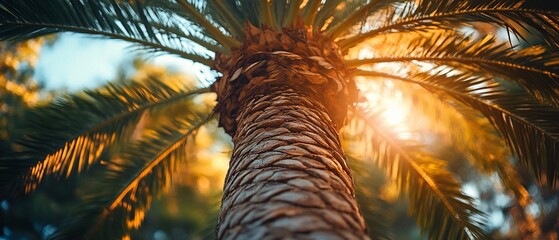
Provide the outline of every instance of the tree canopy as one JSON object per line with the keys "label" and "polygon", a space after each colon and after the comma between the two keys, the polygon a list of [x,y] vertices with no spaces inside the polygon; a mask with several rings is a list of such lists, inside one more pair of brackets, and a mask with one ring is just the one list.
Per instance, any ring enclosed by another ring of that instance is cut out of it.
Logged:
{"label": "tree canopy", "polygon": [[[274,46],[284,29],[297,30],[332,41],[332,49],[338,49],[343,63],[361,91],[358,101],[350,106],[347,124],[341,131],[346,136],[348,156],[357,149],[356,157],[383,170],[400,196],[409,198],[410,211],[425,234],[433,239],[484,238],[488,236],[486,218],[472,197],[464,193],[461,172],[450,170],[448,157],[433,149],[434,144],[446,144],[483,173],[496,174],[506,190],[512,193],[523,211],[533,200],[519,176],[531,176],[545,191],[554,192],[559,176],[559,67],[559,31],[557,6],[539,1],[495,0],[439,0],[303,1],[299,0],[225,1],[201,1],[171,0],[167,1],[69,0],[43,1],[38,0],[0,1],[0,39],[15,41],[66,31],[95,35],[132,42],[139,50],[149,54],[171,54],[215,68],[220,61],[242,49],[252,50],[246,38],[257,35],[263,46]],[[294,60],[301,58],[302,54],[282,49],[257,49],[245,67],[215,71],[215,83],[172,82],[157,76],[137,82],[111,83],[102,88],[60,97],[51,104],[33,109],[26,115],[29,120],[22,128],[27,132],[19,141],[23,149],[2,159],[0,167],[1,184],[30,193],[48,176],[69,178],[97,167],[103,168],[102,190],[88,198],[80,227],[88,227],[86,237],[105,236],[126,236],[133,229],[138,228],[153,198],[167,190],[177,165],[192,158],[193,138],[200,129],[217,117],[207,99],[212,99],[221,79],[235,80],[239,75],[248,75],[260,58],[281,57]],[[390,126],[383,116],[391,108],[390,101],[405,102],[413,119],[402,128]],[[312,74],[327,78],[326,70],[334,68],[327,60],[318,56],[303,56],[304,60],[324,71]],[[69,228],[55,236],[70,234],[74,229]],[[503,38],[488,29],[505,32]],[[147,121],[160,117],[165,120]],[[543,214],[557,214],[549,210]]]}

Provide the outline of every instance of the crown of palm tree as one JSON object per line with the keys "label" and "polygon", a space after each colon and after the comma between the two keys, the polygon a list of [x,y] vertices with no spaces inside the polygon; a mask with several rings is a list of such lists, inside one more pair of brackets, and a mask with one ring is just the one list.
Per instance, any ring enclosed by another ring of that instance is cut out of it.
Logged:
{"label": "crown of palm tree", "polygon": [[[548,186],[554,187],[559,177],[559,54],[555,51],[559,45],[559,10],[538,1],[498,0],[401,0],[341,1],[263,0],[259,1],[115,0],[24,0],[20,1],[0,0],[0,40],[21,40],[64,31],[93,34],[135,43],[141,50],[173,54],[221,70],[223,74],[236,75],[217,63],[239,52],[246,42],[251,28],[278,33],[287,28],[296,29],[327,39],[339,49],[344,67],[358,79],[357,86],[390,79],[397,85],[404,96],[414,100],[411,114],[433,118],[437,129],[458,145],[473,163],[488,172],[497,172],[518,198],[523,198],[520,184],[514,178],[514,169],[505,155],[492,155],[502,138],[522,165]],[[113,148],[128,146],[118,160],[109,161],[106,190],[87,203],[98,208],[86,213],[83,219],[93,222],[87,236],[119,236],[137,227],[152,198],[164,190],[177,163],[188,159],[186,147],[197,130],[215,117],[211,106],[193,107],[182,111],[163,124],[155,125],[151,136],[132,142],[129,137],[142,117],[172,105],[192,101],[196,96],[212,93],[213,89],[173,85],[154,79],[143,83],[117,84],[60,99],[54,105],[34,110],[28,129],[33,130],[22,142],[27,151],[0,163],[2,183],[20,175],[26,192],[32,191],[45,175],[68,176],[86,170]],[[382,122],[377,110],[360,101],[350,109],[350,121],[345,130],[357,141],[367,144],[366,156],[383,168],[399,185],[401,192],[409,194],[411,212],[432,239],[485,238],[482,214],[462,191],[460,182],[445,166],[446,161],[429,153],[416,141],[397,137]],[[505,30],[522,44],[533,44],[525,48],[512,47],[493,36],[470,36],[465,29],[477,23],[489,24]],[[386,63],[398,63],[396,71],[379,68]],[[367,57],[356,58],[362,48],[371,50]],[[490,121],[479,121],[479,115]]]}

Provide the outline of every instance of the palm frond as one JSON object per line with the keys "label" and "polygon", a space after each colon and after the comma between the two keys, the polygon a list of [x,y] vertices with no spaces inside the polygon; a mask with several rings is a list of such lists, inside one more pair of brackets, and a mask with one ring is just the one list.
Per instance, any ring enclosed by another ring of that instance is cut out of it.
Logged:
{"label": "palm frond", "polygon": [[[373,102],[369,99],[370,105],[381,106],[395,96],[402,96],[402,102],[397,104],[409,111],[408,116],[413,116],[413,120],[409,119],[403,123],[414,131],[421,132],[425,139],[430,143],[432,138],[437,140],[436,145],[443,145],[457,150],[473,165],[481,172],[487,174],[497,173],[506,189],[513,194],[521,202],[528,203],[530,198],[528,192],[521,184],[519,175],[511,161],[511,152],[507,149],[505,141],[500,137],[497,131],[485,117],[474,109],[452,99],[440,95],[432,94],[426,89],[413,83],[392,80],[381,77],[368,77],[364,78],[357,78],[357,85],[361,90],[371,86],[380,86],[373,92],[379,97],[379,102]],[[374,91],[368,88],[367,95]]]}
{"label": "palm frond", "polygon": [[261,10],[261,17],[262,21],[265,25],[273,28],[274,29],[279,30],[279,26],[275,16],[275,12],[273,9],[273,3],[266,0],[260,0],[259,2],[259,6]]}
{"label": "palm frond", "polygon": [[[26,192],[32,191],[45,175],[68,176],[74,173],[83,171],[98,160],[102,153],[116,146],[122,145],[128,141],[142,115],[161,108],[178,103],[196,95],[209,92],[207,88],[193,90],[185,86],[176,87],[162,82],[156,79],[152,79],[143,83],[135,82],[125,85],[118,85],[112,84],[99,90],[85,92],[64,97],[45,107],[36,109],[29,113],[29,122],[22,128],[26,130],[26,136],[21,141],[21,145],[27,149],[18,156],[18,164],[25,162],[30,169],[23,176],[23,182]],[[26,171],[23,169],[13,169],[11,159],[1,161],[2,171]]]}
{"label": "palm frond", "polygon": [[329,18],[330,18],[334,15],[336,8],[343,4],[344,2],[345,1],[337,0],[326,0],[322,5],[316,14],[315,19],[313,25],[317,29],[321,31],[324,26]]}
{"label": "palm frond", "polygon": [[[506,190],[514,195],[519,202],[526,204],[530,201],[530,196],[527,190],[522,184],[520,176],[513,161],[512,154],[508,149],[506,143],[501,137],[491,122],[476,110],[462,103],[440,95],[430,94],[423,88],[422,94],[438,99],[437,103],[431,103],[430,107],[434,108],[440,113],[435,115],[429,122],[433,125],[430,129],[434,129],[434,132],[438,132],[439,136],[444,135],[448,137],[453,144],[451,145],[462,153],[467,160],[481,172],[488,175],[496,173]],[[453,113],[451,118],[440,119],[449,113]],[[414,101],[414,106],[417,106],[417,97]]]}
{"label": "palm frond", "polygon": [[364,29],[368,29],[367,25],[371,23],[371,22],[367,20],[375,19],[379,20],[374,16],[377,16],[384,11],[387,7],[395,5],[403,0],[391,0],[351,1],[343,1],[334,0],[330,1],[326,1],[317,16],[316,23],[317,29],[325,29],[324,33],[332,39],[336,39],[341,36],[346,37],[354,33],[362,31]]}
{"label": "palm frond", "polygon": [[[150,207],[152,200],[168,189],[178,164],[182,164],[193,156],[192,148],[193,138],[199,128],[212,119],[207,115],[201,115],[195,112],[190,112],[175,119],[168,124],[154,129],[148,130],[149,134],[126,150],[122,155],[109,161],[104,166],[108,169],[103,173],[105,177],[94,187],[101,190],[91,191],[85,202],[87,209],[81,209],[81,218],[75,220],[73,227],[65,228],[55,234],[54,238],[78,237],[85,239],[119,239],[138,228]],[[82,228],[86,228],[85,235]],[[210,112],[208,108],[205,114]]]}
{"label": "palm frond", "polygon": [[[0,1],[0,40],[21,40],[58,32],[66,31],[98,35],[132,42],[153,50],[167,52],[208,65],[212,63],[211,57],[208,53],[201,51],[199,46],[215,44],[201,36],[208,35],[216,41],[216,35],[195,33],[176,35],[177,31],[167,32],[170,26],[182,26],[190,24],[180,19],[175,15],[169,16],[169,12],[162,11],[162,3],[155,4],[151,1],[140,1],[94,0],[79,1],[61,0],[49,1],[27,0],[23,1]],[[195,30],[196,23],[190,22],[191,28]],[[168,26],[165,28],[159,28],[153,25]],[[193,31],[186,31],[182,31],[187,33]],[[202,45],[201,42],[207,42]]]}
{"label": "palm frond", "polygon": [[289,0],[289,2],[287,6],[287,13],[286,13],[284,18],[282,21],[282,27],[286,27],[290,26],[294,23],[297,16],[299,16],[300,12],[299,6],[300,6],[303,0]]}
{"label": "palm frond", "polygon": [[[520,176],[512,159],[511,153],[508,149],[506,143],[499,135],[497,131],[488,119],[472,108],[450,99],[446,99],[442,96],[437,96],[428,93],[424,90],[419,92],[434,98],[439,98],[438,103],[431,103],[429,106],[439,113],[432,116],[428,122],[432,124],[429,129],[443,138],[447,138],[451,141],[451,146],[458,150],[478,171],[487,175],[495,174],[496,173],[507,192],[512,193],[519,202],[526,204],[530,201],[530,196],[527,190],[522,184]],[[418,101],[415,97],[413,110],[417,108]],[[445,115],[450,118],[444,119]]]}
{"label": "palm frond", "polygon": [[303,16],[303,22],[307,25],[311,25],[314,21],[318,10],[321,6],[321,1],[317,0],[308,0],[306,4],[303,9],[302,18]]}
{"label": "palm frond", "polygon": [[353,132],[358,133],[357,138],[366,143],[366,153],[375,163],[385,170],[387,174],[397,181],[401,193],[408,192],[410,199],[410,211],[416,218],[423,231],[427,233],[431,239],[478,239],[487,237],[483,230],[484,225],[482,212],[477,209],[471,198],[461,192],[461,186],[457,179],[445,168],[446,161],[438,159],[424,151],[418,146],[416,141],[400,139],[385,126],[383,126],[378,114],[364,108],[353,111],[354,121],[349,125]]}
{"label": "palm frond", "polygon": [[401,44],[389,45],[376,51],[377,56],[368,59],[346,60],[347,66],[354,66],[390,62],[406,62],[419,61],[451,66],[460,70],[474,72],[484,75],[496,76],[515,82],[530,92],[540,101],[559,106],[559,54],[541,47],[535,47],[519,50],[515,50],[497,42],[494,37],[490,36],[477,40],[444,32],[433,36],[421,36],[412,41],[404,40]]}
{"label": "palm frond", "polygon": [[389,78],[417,84],[435,93],[450,97],[477,110],[490,120],[493,125],[500,133],[510,148],[520,160],[520,162],[540,179],[545,177],[548,186],[552,187],[558,182],[559,174],[559,134],[559,127],[557,123],[559,118],[559,109],[537,103],[527,94],[521,91],[514,92],[501,86],[494,80],[471,74],[462,73],[458,74],[451,69],[447,69],[427,74],[420,74],[410,77],[404,77],[371,71],[359,71],[356,75],[364,75]]}
{"label": "palm frond", "polygon": [[241,15],[234,2],[230,1],[211,0],[207,2],[209,4],[208,11],[214,11],[209,13],[216,18],[216,21],[220,22],[231,34],[231,35],[237,39],[244,40],[243,25],[243,19],[239,17]]}
{"label": "palm frond", "polygon": [[263,7],[261,1],[238,1],[234,0],[210,1],[203,1],[189,0],[188,3],[196,9],[181,13],[184,18],[193,18],[187,12],[200,12],[205,22],[215,25],[217,29],[223,30],[234,37],[233,47],[239,44],[235,41],[244,39],[244,24],[249,23],[255,26],[261,26],[264,21],[263,16],[261,11]]}
{"label": "palm frond", "polygon": [[226,35],[216,26],[203,15],[201,9],[197,8],[195,5],[190,3],[185,0],[177,0],[178,5],[181,6],[186,15],[182,16],[187,16],[191,19],[193,23],[200,25],[204,29],[217,41],[230,51],[234,47],[241,45],[237,40]]}
{"label": "palm frond", "polygon": [[[377,167],[373,167],[355,154],[345,151],[355,182],[355,192],[357,202],[367,224],[369,233],[368,233],[371,239],[392,239],[389,237],[393,234],[390,228],[391,224],[390,218],[391,212],[388,206],[390,204],[381,198],[381,193],[386,181],[386,177],[382,170]],[[348,150],[351,151],[349,147],[344,147],[344,150]]]}
{"label": "palm frond", "polygon": [[384,17],[378,21],[389,19],[383,25],[339,41],[340,49],[347,49],[353,47],[367,39],[386,32],[417,31],[435,28],[457,29],[458,27],[467,26],[473,22],[480,22],[487,23],[504,28],[513,33],[520,39],[534,38],[547,41],[548,46],[559,47],[559,27],[557,20],[559,9],[555,8],[549,9],[533,3],[538,1],[496,0],[483,1],[443,0],[421,0],[419,1],[410,1],[404,4],[395,5],[392,17]]}
{"label": "palm frond", "polygon": [[363,5],[348,16],[346,18],[327,29],[325,32],[326,35],[333,39],[337,38],[342,33],[351,29],[355,25],[360,22],[364,23],[369,15],[384,2],[380,0],[373,0],[368,3]]}

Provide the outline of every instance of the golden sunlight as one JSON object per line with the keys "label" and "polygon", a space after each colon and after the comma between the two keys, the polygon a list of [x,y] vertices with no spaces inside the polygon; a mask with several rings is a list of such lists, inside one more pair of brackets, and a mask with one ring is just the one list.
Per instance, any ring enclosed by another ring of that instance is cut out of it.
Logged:
{"label": "golden sunlight", "polygon": [[409,118],[410,112],[410,105],[405,101],[403,93],[391,80],[379,79],[376,81],[372,81],[358,78],[357,83],[363,95],[367,101],[366,107],[372,106],[376,109],[381,109],[378,113],[381,118],[382,124],[391,128],[391,132],[397,133],[398,137],[405,139],[410,137],[409,131],[410,132],[413,124],[411,123],[412,119]]}
{"label": "golden sunlight", "polygon": [[400,104],[390,103],[386,110],[384,111],[382,115],[384,119],[388,124],[395,125],[400,125],[400,124],[404,125],[405,123],[404,121],[406,120],[408,112],[406,108]]}
{"label": "golden sunlight", "polygon": [[[392,80],[380,77],[356,77],[356,83],[363,96],[367,101],[367,107],[371,106],[375,109],[380,109],[379,115],[382,119],[383,124],[391,128],[391,132],[396,133],[398,138],[406,139],[410,139],[410,132],[414,125],[409,117],[411,109],[410,102],[406,101],[405,94],[411,89],[402,89],[403,85],[399,84]],[[374,70],[380,72],[394,72],[404,74],[408,72],[408,66],[395,62],[389,63],[380,63],[373,66],[362,67],[359,69]],[[375,57],[375,48],[380,46],[375,41],[354,49],[349,52],[348,56],[355,56],[360,59],[365,59]]]}

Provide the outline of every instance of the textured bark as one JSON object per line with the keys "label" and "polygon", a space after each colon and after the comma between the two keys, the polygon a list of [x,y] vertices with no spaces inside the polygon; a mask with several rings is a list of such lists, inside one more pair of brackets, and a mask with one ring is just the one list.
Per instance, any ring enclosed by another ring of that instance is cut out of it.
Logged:
{"label": "textured bark", "polygon": [[323,104],[336,129],[342,127],[347,114],[347,107],[355,102],[357,97],[357,90],[351,74],[346,70],[338,48],[336,44],[302,25],[278,32],[263,28],[258,28],[248,25],[245,30],[246,38],[241,47],[233,52],[231,56],[221,54],[217,54],[215,69],[224,75],[212,85],[212,89],[217,93],[218,103],[215,110],[220,113],[220,125],[229,135],[234,135],[239,126],[236,121],[238,113],[242,108],[240,103],[246,102],[247,97],[261,92],[265,93],[270,86],[290,86],[294,89],[304,90],[309,98],[312,98]]}
{"label": "textured bark", "polygon": [[344,65],[338,47],[331,41],[301,25],[278,31],[246,25],[244,44],[230,55],[217,55],[215,69],[224,75],[211,87],[217,94],[218,104],[215,109],[220,115],[220,126],[233,137],[235,147],[226,180],[217,234],[219,239],[366,239],[365,223],[356,205],[352,178],[339,142],[337,131],[343,125],[348,106],[355,101],[355,85]]}
{"label": "textured bark", "polygon": [[217,231],[218,239],[274,239],[278,238],[297,239],[366,239],[366,226],[355,201],[353,182],[333,123],[323,104],[308,95],[306,91],[300,90],[296,91],[287,86],[266,87],[266,92],[249,96],[241,106],[236,118],[237,130],[233,138],[235,146],[225,184],[220,218]]}

